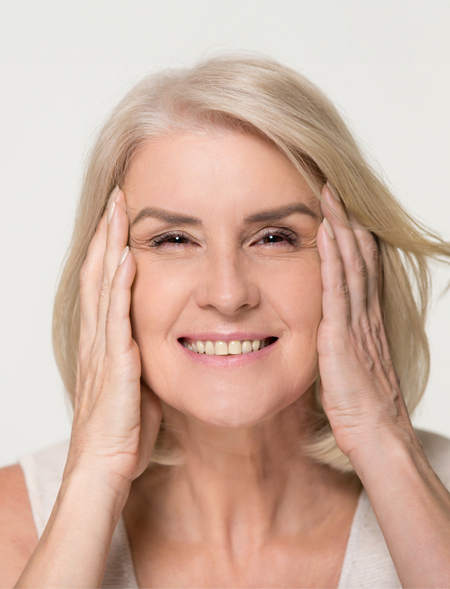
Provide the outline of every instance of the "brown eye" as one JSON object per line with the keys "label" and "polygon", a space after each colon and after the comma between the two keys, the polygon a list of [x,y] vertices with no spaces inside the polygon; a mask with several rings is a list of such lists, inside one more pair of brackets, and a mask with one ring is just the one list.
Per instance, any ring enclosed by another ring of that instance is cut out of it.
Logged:
{"label": "brown eye", "polygon": [[281,236],[276,234],[270,234],[261,239],[265,240],[269,240],[265,242],[268,244],[270,244],[275,243],[279,241],[283,241],[285,239]]}
{"label": "brown eye", "polygon": [[264,232],[257,243],[264,240],[270,240],[262,245],[277,245],[275,244],[286,242],[291,245],[298,245],[298,240],[295,234],[289,230],[283,229],[271,230],[269,229]]}
{"label": "brown eye", "polygon": [[159,247],[166,243],[170,245],[185,245],[189,240],[183,233],[177,232],[171,232],[155,237],[149,244],[150,247]]}

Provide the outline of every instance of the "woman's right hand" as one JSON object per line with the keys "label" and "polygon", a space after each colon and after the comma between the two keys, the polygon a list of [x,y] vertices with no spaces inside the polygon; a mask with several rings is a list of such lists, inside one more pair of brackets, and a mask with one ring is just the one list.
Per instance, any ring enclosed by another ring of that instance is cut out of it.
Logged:
{"label": "woman's right hand", "polygon": [[129,223],[124,193],[118,187],[112,192],[107,209],[100,222],[88,250],[87,256],[80,273],[80,305],[81,323],[78,358],[77,385],[71,438],[68,459],[64,475],[69,475],[75,469],[95,473],[120,492],[129,489],[131,482],[143,472],[149,463],[160,425],[162,412],[159,400],[141,380],[141,367],[139,349],[132,336],[130,317],[131,288],[136,271],[136,265],[132,254],[126,249]]}
{"label": "woman's right hand", "polygon": [[29,561],[15,587],[101,587],[115,528],[127,500],[132,480],[140,475],[149,463],[160,425],[162,412],[159,400],[141,381],[140,353],[132,335],[130,316],[131,287],[136,271],[135,261],[129,252],[123,257],[128,235],[128,220],[124,193],[117,189],[112,196],[115,202],[102,217],[88,250],[80,275],[80,302],[81,324],[78,358],[77,386],[71,439],[61,487],[45,529]]}

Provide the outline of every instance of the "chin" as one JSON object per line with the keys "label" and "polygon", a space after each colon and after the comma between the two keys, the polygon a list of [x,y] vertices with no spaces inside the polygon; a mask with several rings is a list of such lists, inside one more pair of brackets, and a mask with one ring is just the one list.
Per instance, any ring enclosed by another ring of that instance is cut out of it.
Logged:
{"label": "chin", "polygon": [[220,411],[212,411],[204,412],[199,415],[195,415],[196,419],[208,425],[222,429],[242,429],[254,427],[265,419],[277,413],[277,411],[248,410],[238,407],[230,407]]}
{"label": "chin", "polygon": [[274,395],[272,390],[271,394],[243,395],[241,390],[240,395],[233,395],[228,391],[226,395],[217,394],[213,395],[209,394],[207,399],[198,394],[194,396],[187,396],[182,399],[163,399],[171,408],[182,414],[206,425],[222,429],[239,429],[250,428],[272,417],[299,399],[302,395],[296,394],[288,395],[282,394]]}

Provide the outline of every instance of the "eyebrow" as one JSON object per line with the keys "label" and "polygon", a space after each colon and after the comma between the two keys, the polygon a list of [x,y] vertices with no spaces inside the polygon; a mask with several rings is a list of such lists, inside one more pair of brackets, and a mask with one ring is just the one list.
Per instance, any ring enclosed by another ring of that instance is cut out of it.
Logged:
{"label": "eyebrow", "polygon": [[[260,211],[249,216],[244,219],[244,224],[249,224],[261,222],[268,222],[277,221],[290,215],[296,213],[305,214],[315,219],[319,216],[303,203],[292,203],[281,207]],[[147,217],[151,217],[163,220],[170,224],[201,226],[203,222],[199,218],[171,212],[157,207],[147,207],[140,211],[130,225],[130,229],[140,221]]]}
{"label": "eyebrow", "polygon": [[297,213],[304,214],[316,219],[319,217],[312,210],[303,203],[293,203],[280,207],[266,210],[255,213],[245,218],[244,222],[247,224],[251,223],[277,221],[292,214]]}

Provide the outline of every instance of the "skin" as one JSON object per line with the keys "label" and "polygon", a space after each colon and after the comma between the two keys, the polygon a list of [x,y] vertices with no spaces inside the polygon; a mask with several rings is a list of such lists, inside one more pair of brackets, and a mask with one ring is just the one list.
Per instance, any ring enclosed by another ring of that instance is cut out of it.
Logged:
{"label": "skin", "polygon": [[[316,464],[300,453],[311,427],[312,383],[321,372],[320,396],[340,450],[348,457],[368,494],[403,587],[439,587],[450,586],[450,496],[431,468],[411,425],[390,358],[379,305],[380,259],[374,239],[324,186],[320,205],[303,179],[281,155],[262,140],[235,132],[173,135],[144,148],[133,161],[121,191],[116,191],[91,243],[80,277],[81,327],[77,387],[72,436],[61,488],[49,522],[16,586],[100,587],[113,532],[123,511],[140,586],[229,587],[337,587],[360,485],[359,479]],[[231,326],[235,329],[263,329],[279,338],[272,349],[261,350],[261,359],[240,367],[210,367],[196,363],[176,339],[186,330],[218,330]],[[178,227],[189,239],[160,250],[149,247],[149,242],[168,228],[151,218],[132,225],[140,210],[150,205],[202,218],[202,227]],[[281,239],[259,239],[265,225],[243,226],[244,216],[295,200],[311,207],[316,216],[295,214],[269,225],[270,232],[285,227],[301,238],[296,247]],[[187,457],[182,467],[147,469],[162,417]],[[131,220],[130,249],[123,259]]]}
{"label": "skin", "polygon": [[[178,547],[175,558],[190,560],[195,546],[197,564],[192,584],[199,584],[201,575],[211,575],[210,583],[244,584],[268,578],[263,562],[273,562],[280,550],[280,537],[284,537],[283,552],[295,554],[297,562],[290,563],[288,583],[299,579],[298,555],[303,551],[311,569],[318,569],[318,556],[332,560],[334,552],[342,558],[359,489],[357,483],[298,456],[302,441],[309,434],[313,384],[318,375],[317,330],[322,316],[320,260],[315,239],[322,217],[317,197],[290,163],[265,142],[245,134],[229,133],[224,136],[179,135],[166,138],[142,151],[132,164],[123,187],[129,218],[133,221],[141,210],[150,205],[202,218],[203,228],[169,224],[149,216],[131,227],[130,246],[137,268],[131,307],[134,337],[141,353],[143,379],[161,400],[165,422],[176,434],[186,457],[186,465],[163,479],[153,472],[142,476],[131,495],[125,513],[135,551],[140,582],[167,585],[174,542]],[[243,367],[201,368],[177,341],[178,335],[196,330],[256,330],[279,338],[267,359]],[[263,222],[245,226],[243,219],[252,213],[298,202],[306,204],[315,216],[295,213],[273,225]],[[158,248],[148,247],[154,237],[173,229],[183,230],[181,243],[166,243]],[[289,230],[299,242],[292,246],[284,237],[262,238],[263,229],[272,229],[273,235],[281,227]],[[336,563],[322,579],[326,586],[337,581],[340,563]],[[311,544],[309,550],[296,539],[300,531]],[[219,562],[222,569],[219,579],[212,574]],[[150,509],[147,526],[138,523]],[[285,578],[284,564],[274,578]],[[150,558],[156,544],[159,550],[156,560]]]}
{"label": "skin", "polygon": [[[128,217],[133,220],[141,210],[150,205],[202,218],[203,228],[169,224],[147,216],[131,228],[129,244],[137,267],[131,307],[134,337],[141,352],[143,378],[164,403],[165,417],[171,406],[170,419],[178,429],[183,422],[187,435],[193,427],[196,439],[204,428],[205,435],[230,437],[228,430],[233,428],[232,439],[246,438],[252,426],[269,421],[306,392],[309,399],[311,386],[318,375],[317,350],[314,344],[322,314],[320,261],[316,245],[316,236],[321,217],[319,203],[306,183],[289,162],[266,143],[250,136],[229,133],[223,137],[187,135],[170,136],[147,148],[132,163],[123,188],[126,197]],[[255,362],[245,367],[202,368],[186,354],[177,340],[178,335],[202,331],[222,332],[231,330],[254,331],[280,338],[264,363]],[[317,217],[294,213],[272,228],[286,227],[299,242],[296,246],[290,245],[286,238],[262,239],[262,231],[272,226],[266,222],[244,226],[243,219],[252,213],[300,201],[308,205]],[[158,247],[148,247],[153,237],[174,229],[183,231],[182,244],[166,242]]]}

